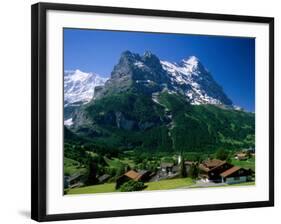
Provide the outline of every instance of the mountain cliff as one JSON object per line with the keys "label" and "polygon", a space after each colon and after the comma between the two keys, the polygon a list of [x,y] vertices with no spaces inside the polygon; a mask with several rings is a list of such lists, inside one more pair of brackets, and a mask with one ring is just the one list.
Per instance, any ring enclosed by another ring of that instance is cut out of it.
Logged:
{"label": "mountain cliff", "polygon": [[163,151],[183,150],[187,151],[216,149],[217,147],[240,148],[254,145],[255,115],[251,113],[235,110],[231,101],[198,59],[193,56],[176,63],[162,61],[155,55],[147,51],[143,56],[127,51],[122,54],[118,63],[114,68],[109,79],[105,82],[103,86],[95,87],[93,98],[82,106],[72,115],[73,121],[69,127],[71,131],[77,135],[104,147],[122,150],[132,149],[136,150]]}
{"label": "mountain cliff", "polygon": [[217,83],[199,60],[194,55],[177,63],[173,63],[166,61],[162,61],[155,55],[150,52],[145,52],[143,56],[126,51],[121,56],[118,64],[114,68],[111,74],[111,78],[106,82],[103,88],[100,88],[94,98],[99,98],[109,94],[116,93],[125,92],[129,90],[138,91],[148,94],[159,92],[165,89],[184,95],[191,104],[199,105],[202,104],[209,104],[233,106],[231,101],[224,92],[221,86]]}

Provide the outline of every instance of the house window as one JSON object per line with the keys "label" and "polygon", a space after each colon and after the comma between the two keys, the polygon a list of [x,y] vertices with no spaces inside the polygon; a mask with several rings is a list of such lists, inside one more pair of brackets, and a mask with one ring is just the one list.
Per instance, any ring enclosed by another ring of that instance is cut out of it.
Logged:
{"label": "house window", "polygon": [[234,177],[234,180],[240,180],[240,177]]}

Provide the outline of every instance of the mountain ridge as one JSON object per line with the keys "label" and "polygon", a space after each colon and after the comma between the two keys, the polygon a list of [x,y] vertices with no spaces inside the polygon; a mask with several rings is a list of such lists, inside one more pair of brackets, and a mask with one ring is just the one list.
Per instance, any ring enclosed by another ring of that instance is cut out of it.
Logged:
{"label": "mountain ridge", "polygon": [[128,51],[122,52],[122,54],[117,64],[112,71],[111,76],[102,89],[99,89],[95,98],[99,98],[108,93],[116,93],[126,91],[131,88],[145,91],[149,94],[160,92],[164,89],[166,89],[185,95],[190,102],[197,105],[204,104],[225,105],[229,107],[234,107],[233,103],[224,92],[222,87],[214,80],[212,76],[203,65],[197,57],[193,56],[183,59],[178,63],[174,63],[162,60],[147,50],[142,56],[138,54]]}
{"label": "mountain ridge", "polygon": [[236,110],[233,104],[200,61],[195,56],[183,59],[179,64],[161,61],[156,55],[146,51],[143,55],[136,54],[126,50],[121,56],[118,63],[114,67],[110,78],[101,86],[95,88],[93,98],[72,113],[71,121],[68,121],[68,128],[79,137],[85,138],[103,147],[121,150],[150,150],[159,151],[189,151],[211,149],[215,149],[219,147],[236,148],[246,147],[254,145],[255,114]]}
{"label": "mountain ridge", "polygon": [[82,105],[87,103],[91,101],[94,95],[95,87],[104,85],[104,84],[107,79],[108,78],[104,78],[99,75],[95,73],[86,73],[78,69],[74,70],[68,70],[64,71],[64,120],[66,125],[72,125],[72,116]]}
{"label": "mountain ridge", "polygon": [[[65,98],[64,106],[73,106],[88,103],[93,99],[99,98],[104,93],[106,88],[110,93],[110,89],[113,89],[116,84],[114,92],[126,91],[130,86],[135,84],[151,92],[159,92],[165,88],[185,95],[191,104],[199,105],[202,104],[224,105],[231,108],[240,110],[241,108],[233,104],[222,88],[213,78],[210,72],[204,66],[200,60],[195,56],[190,56],[183,59],[178,63],[161,60],[151,52],[147,51],[142,55],[128,51],[124,51],[121,55],[119,61],[114,67],[110,77],[108,78],[103,78],[99,75],[93,72],[88,73],[78,70],[66,70],[64,76],[64,94]],[[137,72],[136,69],[143,70],[143,72]],[[150,88],[145,88],[146,85],[150,85]],[[148,73],[155,73],[149,76]]]}
{"label": "mountain ridge", "polygon": [[103,78],[99,75],[95,73],[89,73],[80,71],[82,70],[77,69],[75,70],[66,70],[64,73],[64,106],[78,102],[86,103],[88,102],[93,98],[94,92],[95,87],[98,86],[103,85],[107,78]]}
{"label": "mountain ridge", "polygon": [[164,151],[171,150],[181,151],[179,150],[189,151],[209,149],[215,149],[219,147],[235,148],[248,147],[253,145],[254,137],[255,118],[254,114],[236,110],[226,110],[211,104],[191,105],[182,95],[165,91],[160,93],[154,99],[146,94],[130,92],[108,95],[84,105],[81,111],[74,116],[74,122],[70,129],[79,136],[88,138],[98,144],[104,145],[107,147],[127,150],[134,149]]}

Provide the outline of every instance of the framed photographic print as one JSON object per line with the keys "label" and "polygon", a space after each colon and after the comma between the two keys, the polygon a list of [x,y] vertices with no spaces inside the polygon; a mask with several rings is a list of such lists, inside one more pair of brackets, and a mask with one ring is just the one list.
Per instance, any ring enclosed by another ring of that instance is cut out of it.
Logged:
{"label": "framed photographic print", "polygon": [[38,221],[45,221],[152,214],[274,206],[274,18],[157,10],[46,3],[39,3],[32,6],[32,218]]}

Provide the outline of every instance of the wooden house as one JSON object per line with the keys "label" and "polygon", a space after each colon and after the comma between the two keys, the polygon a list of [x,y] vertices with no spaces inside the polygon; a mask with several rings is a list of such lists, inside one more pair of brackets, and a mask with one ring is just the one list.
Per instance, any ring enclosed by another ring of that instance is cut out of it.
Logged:
{"label": "wooden house", "polygon": [[84,175],[80,173],[76,173],[71,176],[64,176],[64,188],[71,188],[78,187],[84,184],[82,183],[84,178]]}
{"label": "wooden house", "polygon": [[124,183],[130,180],[146,182],[148,179],[150,175],[150,172],[148,171],[142,170],[138,172],[134,170],[131,170],[125,173],[116,180],[116,189],[117,189]]}
{"label": "wooden house", "polygon": [[110,175],[108,174],[104,174],[98,177],[99,184],[100,183],[105,183],[110,177]]}
{"label": "wooden house", "polygon": [[251,170],[247,170],[243,168],[241,168],[237,166],[233,166],[233,167],[227,170],[220,174],[223,183],[232,184],[238,183],[245,182],[251,179],[252,173],[252,171]]}
{"label": "wooden house", "polygon": [[174,163],[164,162],[163,161],[160,165],[161,171],[164,172],[168,173],[173,171]]}
{"label": "wooden house", "polygon": [[239,152],[241,153],[237,153],[235,157],[235,159],[242,161],[249,159],[248,158],[248,157],[247,153]]}
{"label": "wooden house", "polygon": [[215,159],[211,159],[213,160],[207,160],[202,162],[199,166],[200,173],[199,176],[204,180],[206,180],[216,182],[221,182],[221,178],[220,174],[229,169],[232,167],[233,167],[233,165],[221,160]]}

